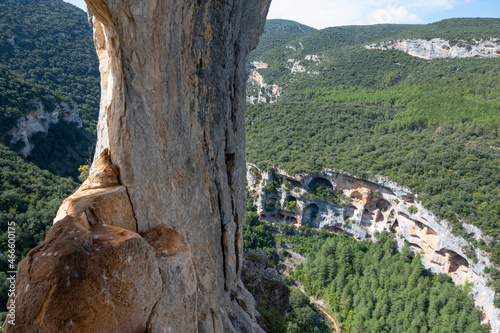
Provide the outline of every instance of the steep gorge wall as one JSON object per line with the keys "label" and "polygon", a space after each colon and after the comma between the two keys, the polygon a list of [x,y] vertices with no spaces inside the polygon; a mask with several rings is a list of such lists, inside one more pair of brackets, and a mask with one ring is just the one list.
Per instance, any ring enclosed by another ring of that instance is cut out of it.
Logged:
{"label": "steep gorge wall", "polygon": [[[349,175],[324,169],[321,174],[313,174],[297,176],[291,176],[282,171],[277,173],[282,183],[287,180],[288,188],[281,184],[277,193],[268,193],[266,189],[268,181],[275,180],[270,172],[261,172],[255,165],[247,164],[247,180],[249,187],[258,197],[257,204],[260,219],[293,224],[297,226],[308,224],[313,227],[334,231],[344,231],[359,240],[376,240],[375,232],[387,231],[396,235],[396,240],[400,249],[408,242],[412,251],[421,255],[423,265],[432,272],[449,274],[455,284],[463,285],[467,282],[471,283],[473,296],[476,304],[484,314],[483,321],[490,324],[493,332],[500,332],[500,310],[493,306],[495,293],[487,284],[487,278],[484,269],[491,264],[486,253],[478,249],[473,250],[477,260],[471,258],[470,245],[465,239],[452,233],[447,221],[439,219],[421,205],[410,191],[386,180],[370,181],[359,179]],[[342,194],[341,202],[336,204],[319,200],[310,194],[314,186],[323,186]],[[464,228],[478,240],[486,238],[478,228],[464,223]],[[294,210],[287,204],[291,201],[296,201]]]}
{"label": "steep gorge wall", "polygon": [[75,194],[64,202],[44,242],[19,263],[16,302],[16,326],[6,324],[5,332],[255,332],[262,331],[255,322],[253,298],[243,286],[240,276],[243,263],[242,238],[245,187],[244,120],[246,72],[245,64],[262,31],[270,0],[228,1],[86,0],[100,64],[102,93],[96,154],[90,177]]}

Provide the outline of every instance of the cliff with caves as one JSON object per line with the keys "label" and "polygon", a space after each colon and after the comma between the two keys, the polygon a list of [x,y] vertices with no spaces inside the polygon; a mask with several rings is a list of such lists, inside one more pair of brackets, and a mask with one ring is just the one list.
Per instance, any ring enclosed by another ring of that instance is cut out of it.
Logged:
{"label": "cliff with caves", "polygon": [[[248,189],[255,196],[260,220],[292,224],[298,226],[306,225],[331,231],[344,232],[359,240],[376,240],[376,232],[387,231],[395,235],[400,250],[407,241],[412,251],[421,255],[424,266],[432,272],[449,274],[455,284],[463,285],[470,282],[476,304],[484,313],[483,322],[490,324],[493,332],[500,332],[500,310],[493,305],[495,293],[487,284],[487,278],[484,269],[491,264],[486,253],[478,249],[474,250],[466,240],[453,234],[447,221],[439,219],[421,205],[410,191],[384,179],[373,181],[359,179],[347,174],[326,170],[319,174],[309,174],[297,176],[288,175],[284,171],[272,172],[263,172],[252,164],[247,164],[247,177]],[[480,230],[471,225],[464,224],[464,228],[478,240],[485,237]]]}
{"label": "cliff with caves", "polygon": [[43,243],[31,251],[18,267],[16,305],[16,325],[5,324],[6,332],[261,332],[255,317],[255,301],[241,281],[240,275],[243,264],[242,227],[244,212],[245,179],[244,144],[245,64],[262,31],[269,4],[269,0],[247,1],[197,1],[165,2],[153,0],[133,1],[87,0],[90,22],[94,29],[94,39],[100,63],[102,96],[100,109],[96,155],[89,178],[74,195],[64,201]]}

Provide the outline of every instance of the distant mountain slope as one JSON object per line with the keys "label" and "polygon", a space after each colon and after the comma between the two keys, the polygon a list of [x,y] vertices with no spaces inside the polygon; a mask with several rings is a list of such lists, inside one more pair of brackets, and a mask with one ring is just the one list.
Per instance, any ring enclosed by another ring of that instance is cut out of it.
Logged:
{"label": "distant mountain slope", "polygon": [[[441,26],[438,22],[425,29],[414,25],[389,25],[371,26],[360,26],[329,28],[309,34],[288,44],[296,46],[300,43],[305,47],[293,49],[284,47],[268,50],[259,60],[266,62],[268,66],[257,71],[268,85],[276,84],[282,88],[281,95],[298,100],[304,100],[298,94],[302,95],[307,92],[308,97],[322,95],[320,101],[345,102],[359,102],[365,104],[374,104],[381,103],[385,105],[404,106],[405,110],[397,116],[392,125],[413,127],[417,125],[471,126],[481,130],[495,132],[500,123],[498,115],[498,99],[493,97],[500,92],[496,81],[499,58],[488,61],[477,61],[473,59],[436,59],[432,61],[414,59],[399,51],[365,50],[364,46],[372,42],[383,39],[391,40],[411,31],[434,31],[435,36],[439,36]],[[462,36],[471,36],[479,27],[466,25],[456,32]],[[500,27],[500,20],[486,20],[486,27],[496,24]],[[456,19],[458,23],[451,25],[455,20],[448,20],[448,25],[454,26],[464,20]],[[481,18],[464,22],[475,22],[482,27]],[[429,108],[430,102],[440,108]],[[412,32],[413,36],[425,37],[424,33],[418,35]],[[346,89],[355,85],[357,89]],[[500,38],[500,28],[497,34]],[[331,97],[325,98],[325,93]],[[315,88],[322,88],[321,92]]]}
{"label": "distant mountain slope", "polygon": [[414,25],[396,24],[377,24],[379,25],[355,26],[344,26],[327,28],[305,36],[293,42],[293,44],[302,43],[304,46],[304,52],[312,53],[321,52],[346,46],[358,45],[372,41],[391,37],[418,26]]}
{"label": "distant mountain slope", "polygon": [[492,38],[500,38],[500,18],[452,18],[425,25],[418,25],[402,32],[394,37],[396,39],[410,39],[417,38],[429,40],[435,38],[439,38],[451,41],[452,45],[462,42],[471,43],[480,40],[486,40]]}
{"label": "distant mountain slope", "polygon": [[[424,26],[383,26],[370,32],[370,27],[351,27],[329,28],[309,34],[287,44],[294,46],[301,44],[305,47],[292,49],[285,47],[270,49],[258,59],[268,64],[267,68],[256,69],[268,85],[280,85],[280,96],[274,104],[256,103],[247,107],[247,160],[264,169],[279,168],[291,173],[317,173],[323,168],[345,171],[359,177],[385,176],[399,184],[410,188],[424,205],[440,217],[448,219],[454,226],[454,232],[468,238],[473,249],[480,248],[490,252],[493,263],[500,265],[500,151],[500,88],[498,76],[500,58],[479,59],[467,58],[420,59],[396,50],[367,50],[364,45],[384,40],[390,41],[404,36],[415,38],[439,37],[451,40],[467,39],[500,38],[499,19],[453,19]],[[479,227],[488,237],[479,243],[463,229],[462,221],[466,221]],[[500,293],[500,274],[494,273],[496,289]]]}

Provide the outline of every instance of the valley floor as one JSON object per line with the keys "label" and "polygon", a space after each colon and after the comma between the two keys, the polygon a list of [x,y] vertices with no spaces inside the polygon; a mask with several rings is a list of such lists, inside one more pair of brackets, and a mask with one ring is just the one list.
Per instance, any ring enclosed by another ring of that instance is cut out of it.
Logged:
{"label": "valley floor", "polygon": [[[327,302],[323,299],[319,299],[312,296],[306,294],[304,286],[294,279],[294,283],[298,289],[308,297],[310,301],[330,322],[333,326],[333,333],[340,333],[341,331],[338,321],[332,311],[328,310],[328,306]],[[291,276],[288,271],[289,270],[293,271],[297,265],[302,263],[305,261],[305,257],[296,252],[292,250],[291,246],[287,244],[284,244],[283,247],[278,247],[278,254],[284,248],[292,257],[287,258],[280,256],[279,262],[281,263],[278,269],[280,273],[287,276]]]}

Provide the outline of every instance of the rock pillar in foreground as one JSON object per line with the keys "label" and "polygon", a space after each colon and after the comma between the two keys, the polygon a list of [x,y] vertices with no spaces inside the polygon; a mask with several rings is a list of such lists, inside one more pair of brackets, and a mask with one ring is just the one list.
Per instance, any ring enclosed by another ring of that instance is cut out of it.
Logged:
{"label": "rock pillar in foreground", "polygon": [[44,243],[32,251],[19,266],[17,303],[18,326],[6,326],[6,332],[250,332],[261,330],[255,323],[253,299],[243,286],[240,277],[242,262],[242,225],[244,216],[245,170],[244,152],[245,64],[262,31],[270,0],[183,1],[165,0],[86,0],[100,64],[102,92],[96,158],[90,178],[74,195],[65,201]]}

